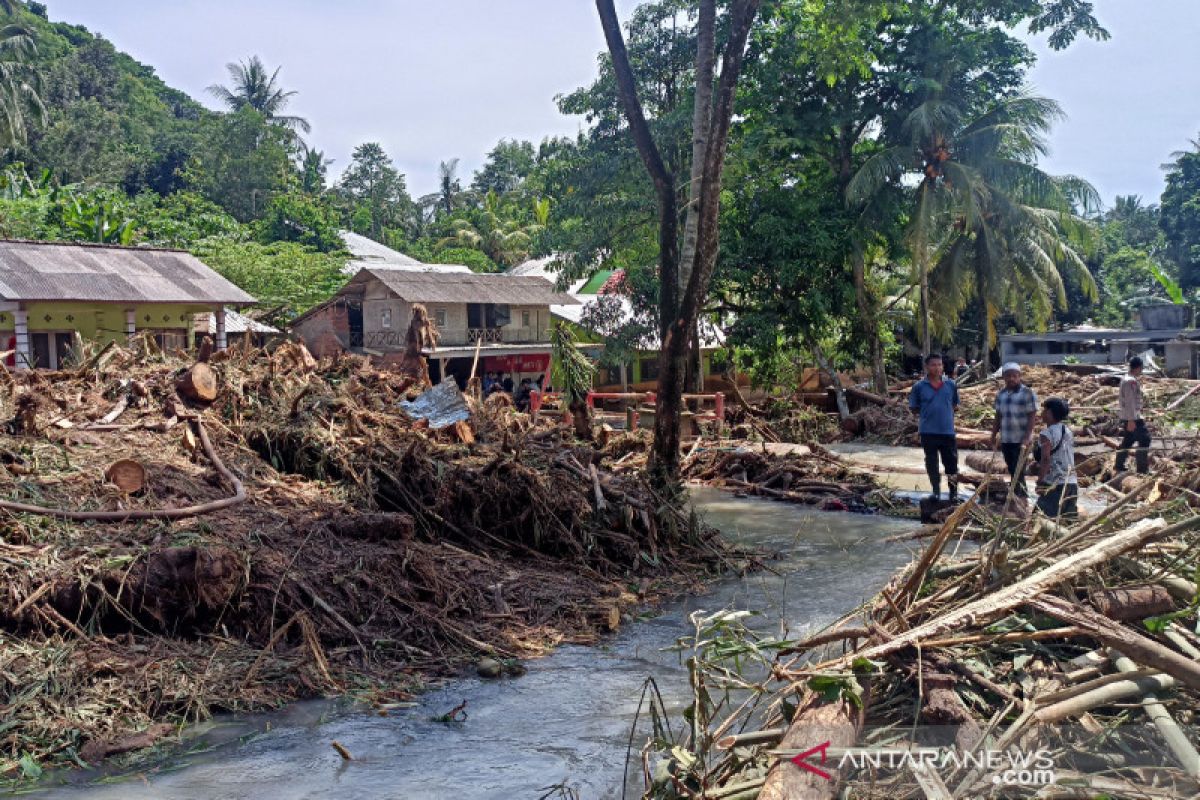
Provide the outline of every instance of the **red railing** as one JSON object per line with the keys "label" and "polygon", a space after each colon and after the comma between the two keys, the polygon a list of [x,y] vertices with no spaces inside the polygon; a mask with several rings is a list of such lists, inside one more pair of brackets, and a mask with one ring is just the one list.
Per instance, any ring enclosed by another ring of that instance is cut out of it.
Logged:
{"label": "red railing", "polygon": [[[636,429],[640,420],[640,415],[637,408],[638,404],[644,401],[650,404],[656,403],[656,394],[652,392],[589,392],[586,399],[588,407],[594,409],[596,399],[634,400],[634,405],[630,408],[631,414],[629,421],[631,430]],[[725,397],[722,392],[710,394],[683,394],[683,401],[693,400],[713,403],[712,412],[703,412],[696,415],[697,419],[714,421],[719,429],[724,423]],[[560,401],[561,397],[557,392],[546,393],[534,391],[530,395],[530,413],[537,413],[546,401]],[[563,405],[562,410],[564,419],[569,419],[569,410]]]}

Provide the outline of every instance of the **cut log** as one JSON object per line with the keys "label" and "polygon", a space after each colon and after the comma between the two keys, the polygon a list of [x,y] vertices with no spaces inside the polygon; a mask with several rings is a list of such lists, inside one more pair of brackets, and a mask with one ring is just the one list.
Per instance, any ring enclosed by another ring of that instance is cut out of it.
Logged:
{"label": "cut log", "polygon": [[473,444],[475,441],[474,433],[468,422],[464,420],[459,420],[450,427],[451,434],[456,440],[465,444]]}
{"label": "cut log", "polygon": [[146,485],[146,473],[142,464],[135,460],[129,459],[122,459],[111,464],[104,472],[106,481],[117,487],[123,494],[131,495],[143,490]]}
{"label": "cut log", "polygon": [[1004,460],[998,452],[973,452],[966,454],[964,460],[969,468],[985,474],[1007,474],[1007,469]]}
{"label": "cut log", "polygon": [[203,403],[210,403],[216,399],[219,389],[216,374],[208,364],[200,362],[195,364],[179,376],[176,380],[176,389],[179,395],[187,399]]}
{"label": "cut log", "polygon": [[883,396],[852,386],[845,389],[845,393],[849,396],[862,401],[876,405],[881,406],[896,404],[896,401],[890,399]]}
{"label": "cut log", "polygon": [[1104,616],[1117,621],[1139,620],[1167,613],[1175,609],[1175,602],[1165,587],[1157,585],[1144,585],[1120,588],[1096,590],[1090,593],[1089,598],[1093,606]]}
{"label": "cut log", "polygon": [[[814,694],[796,713],[779,749],[803,753],[824,745],[833,750],[844,749],[853,746],[858,736],[857,713],[847,701],[841,700],[831,703],[823,703]],[[804,760],[831,777],[827,778],[809,769],[803,768],[784,757],[771,767],[758,798],[762,800],[824,800],[835,797],[839,778],[834,759],[823,759],[827,751],[821,749]]]}

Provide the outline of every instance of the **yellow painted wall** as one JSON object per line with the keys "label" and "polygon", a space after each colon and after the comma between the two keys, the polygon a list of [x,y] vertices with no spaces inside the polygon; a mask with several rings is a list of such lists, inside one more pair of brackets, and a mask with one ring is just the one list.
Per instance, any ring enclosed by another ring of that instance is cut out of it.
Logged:
{"label": "yellow painted wall", "polygon": [[[124,339],[128,304],[72,302],[27,303],[29,331],[33,332],[46,331],[77,331],[82,338],[104,342]],[[212,311],[212,307],[201,305],[167,304],[132,305],[136,312],[136,325],[139,330],[162,329],[185,330],[192,333],[194,314]],[[14,317],[11,311],[0,312],[0,331],[10,332],[14,331]]]}

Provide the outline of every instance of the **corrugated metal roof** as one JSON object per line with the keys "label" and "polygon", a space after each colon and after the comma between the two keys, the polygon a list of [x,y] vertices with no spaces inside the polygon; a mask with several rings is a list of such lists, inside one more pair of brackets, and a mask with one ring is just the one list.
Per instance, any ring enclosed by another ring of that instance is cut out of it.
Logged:
{"label": "corrugated metal roof", "polygon": [[[254,333],[275,334],[282,333],[277,328],[257,321],[231,309],[226,309],[225,325],[227,334],[239,334],[249,332]],[[204,332],[215,332],[216,328],[215,314],[210,313],[205,316],[208,326],[204,328]]]}
{"label": "corrugated metal roof", "polygon": [[356,260],[370,262],[404,264],[421,266],[421,262],[371,239],[348,230],[343,230],[339,232],[345,244],[346,248]]}
{"label": "corrugated metal roof", "polygon": [[188,253],[175,250],[68,243],[0,240],[0,298],[12,301],[74,301],[156,303],[251,304],[256,300]]}
{"label": "corrugated metal roof", "polygon": [[504,274],[464,274],[426,273],[371,268],[362,270],[351,283],[361,283],[367,275],[376,278],[403,300],[422,303],[485,303],[519,305],[574,305],[579,302],[569,294],[555,292],[552,283],[542,278]]}
{"label": "corrugated metal roof", "polygon": [[464,265],[441,264],[425,264],[407,255],[361,235],[345,230],[339,232],[348,250],[353,257],[342,270],[346,274],[353,275],[362,269],[367,268],[440,273],[471,273],[470,269]]}

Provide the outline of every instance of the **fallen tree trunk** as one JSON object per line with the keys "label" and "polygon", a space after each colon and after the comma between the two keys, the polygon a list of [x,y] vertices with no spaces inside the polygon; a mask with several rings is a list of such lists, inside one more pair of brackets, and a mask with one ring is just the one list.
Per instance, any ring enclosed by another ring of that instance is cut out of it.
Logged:
{"label": "fallen tree trunk", "polygon": [[1029,600],[1029,605],[1049,615],[1080,628],[1107,646],[1119,650],[1139,662],[1154,667],[1195,689],[1200,689],[1200,664],[1132,630],[1110,620],[1091,610],[1080,607],[1058,597],[1046,596]]}
{"label": "fallen tree trunk", "polygon": [[[1028,603],[1058,584],[1075,577],[1089,569],[1152,541],[1200,527],[1200,515],[1171,526],[1162,528],[1161,521],[1145,520],[1140,524],[1112,535],[1047,567],[1008,587],[984,596],[948,613],[896,635],[893,639],[858,652],[852,657],[877,659],[932,638],[947,634],[969,625],[984,625],[1002,616],[1018,606]],[[850,657],[844,657],[832,663],[848,666]]]}

